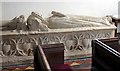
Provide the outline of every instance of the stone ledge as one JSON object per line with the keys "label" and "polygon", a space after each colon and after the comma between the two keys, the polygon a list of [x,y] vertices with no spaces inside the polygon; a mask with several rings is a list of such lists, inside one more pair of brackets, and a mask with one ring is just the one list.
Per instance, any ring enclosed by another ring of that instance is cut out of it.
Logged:
{"label": "stone ledge", "polygon": [[2,56],[0,57],[1,61],[0,62],[0,66],[6,66],[16,64],[20,64],[33,63],[33,58],[34,60],[33,56]]}

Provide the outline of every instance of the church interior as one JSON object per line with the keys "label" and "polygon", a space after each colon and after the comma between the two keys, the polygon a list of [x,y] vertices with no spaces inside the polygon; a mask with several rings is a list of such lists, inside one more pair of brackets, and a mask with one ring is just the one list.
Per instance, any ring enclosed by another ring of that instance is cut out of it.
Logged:
{"label": "church interior", "polygon": [[0,70],[3,71],[116,71],[120,70],[120,8],[120,1],[118,0],[105,0],[107,1],[102,0],[98,2],[98,0],[91,1],[87,0],[82,1],[82,0],[78,2],[1,2],[0,5],[0,15],[1,13],[0,22]]}

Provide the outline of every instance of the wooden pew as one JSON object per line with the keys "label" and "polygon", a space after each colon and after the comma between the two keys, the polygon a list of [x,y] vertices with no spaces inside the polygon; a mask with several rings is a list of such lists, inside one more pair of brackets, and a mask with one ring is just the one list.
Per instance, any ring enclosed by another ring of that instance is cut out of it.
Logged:
{"label": "wooden pew", "polygon": [[34,47],[34,65],[35,71],[72,71],[72,70],[69,66],[64,64],[64,44],[62,43],[58,43],[60,44],[51,44],[41,45]]}
{"label": "wooden pew", "polygon": [[120,44],[118,42],[118,38],[109,38],[111,39],[107,39],[93,40],[92,43],[92,71],[98,70],[99,71],[116,71],[120,70]]}
{"label": "wooden pew", "polygon": [[49,63],[50,63],[50,65],[63,64],[64,64],[64,44],[63,43],[59,43],[57,44],[51,44],[41,45],[41,46],[43,49],[45,53]]}
{"label": "wooden pew", "polygon": [[34,48],[34,67],[35,71],[52,71],[47,59],[47,58],[43,50],[40,45],[35,47]]}

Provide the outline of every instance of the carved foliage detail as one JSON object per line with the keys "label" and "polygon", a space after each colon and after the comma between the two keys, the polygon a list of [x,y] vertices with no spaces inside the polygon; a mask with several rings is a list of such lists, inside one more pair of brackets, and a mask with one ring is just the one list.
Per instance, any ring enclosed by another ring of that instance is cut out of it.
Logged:
{"label": "carved foliage detail", "polygon": [[32,55],[32,49],[33,51],[32,47],[35,45],[42,44],[49,44],[60,43],[64,43],[65,47],[65,51],[78,50],[83,50],[88,48],[91,47],[91,40],[97,38],[102,38],[111,37],[111,33],[112,35],[111,31],[96,31],[98,32],[94,31],[96,32],[92,31],[91,32],[85,31],[87,32],[81,32],[65,33],[49,34],[42,34],[42,35],[40,34],[32,36],[32,35],[27,36],[21,35],[23,36],[13,35],[11,39],[11,36],[3,36],[5,37],[1,40],[0,41],[1,41],[0,44],[2,47],[1,47],[2,49],[0,51],[0,55],[3,56],[8,56],[13,55],[20,56],[18,55],[22,56],[20,55],[24,56],[23,55],[29,56],[27,55]]}

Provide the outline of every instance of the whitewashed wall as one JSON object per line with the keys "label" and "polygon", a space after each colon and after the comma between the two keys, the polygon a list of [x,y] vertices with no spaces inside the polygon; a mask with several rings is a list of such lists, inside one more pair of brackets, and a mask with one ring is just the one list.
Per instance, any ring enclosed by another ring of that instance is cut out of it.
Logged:
{"label": "whitewashed wall", "polygon": [[[60,1],[56,0],[2,0],[2,2],[0,2],[0,20],[9,20],[15,17],[16,16],[22,15],[22,14],[26,16],[27,19],[28,15],[33,11],[37,12],[42,15],[44,16],[42,17],[47,17],[51,15],[50,12],[54,10],[57,11],[61,12],[65,14],[72,14],[81,15],[94,16],[98,16],[102,17],[100,16],[112,15],[116,17],[118,17],[118,14],[120,18],[120,12],[119,14],[120,10],[118,13],[118,8],[120,8],[120,0],[58,0]],[[118,32],[120,32],[120,25],[118,25]],[[118,3],[119,2],[119,5]]]}
{"label": "whitewashed wall", "polygon": [[[118,16],[120,19],[120,2],[119,0],[118,7]],[[120,22],[117,27],[117,33],[120,33]]]}
{"label": "whitewashed wall", "polygon": [[[43,17],[47,17],[50,16],[50,12],[53,10],[61,12],[67,14],[73,14],[82,15],[95,16],[99,16],[114,15],[118,15],[118,1],[120,0],[78,0],[80,1],[76,0],[66,0],[62,1],[64,0],[58,1],[52,0],[49,2],[46,1],[48,0],[30,0],[32,1],[24,0],[2,0],[2,11],[0,13],[2,12],[2,18],[0,18],[1,19],[5,20],[15,18],[13,17],[18,16],[22,14],[27,16],[26,17],[30,14],[31,11],[35,11],[38,12],[38,13],[43,15]],[[27,2],[24,2],[25,1]]]}

